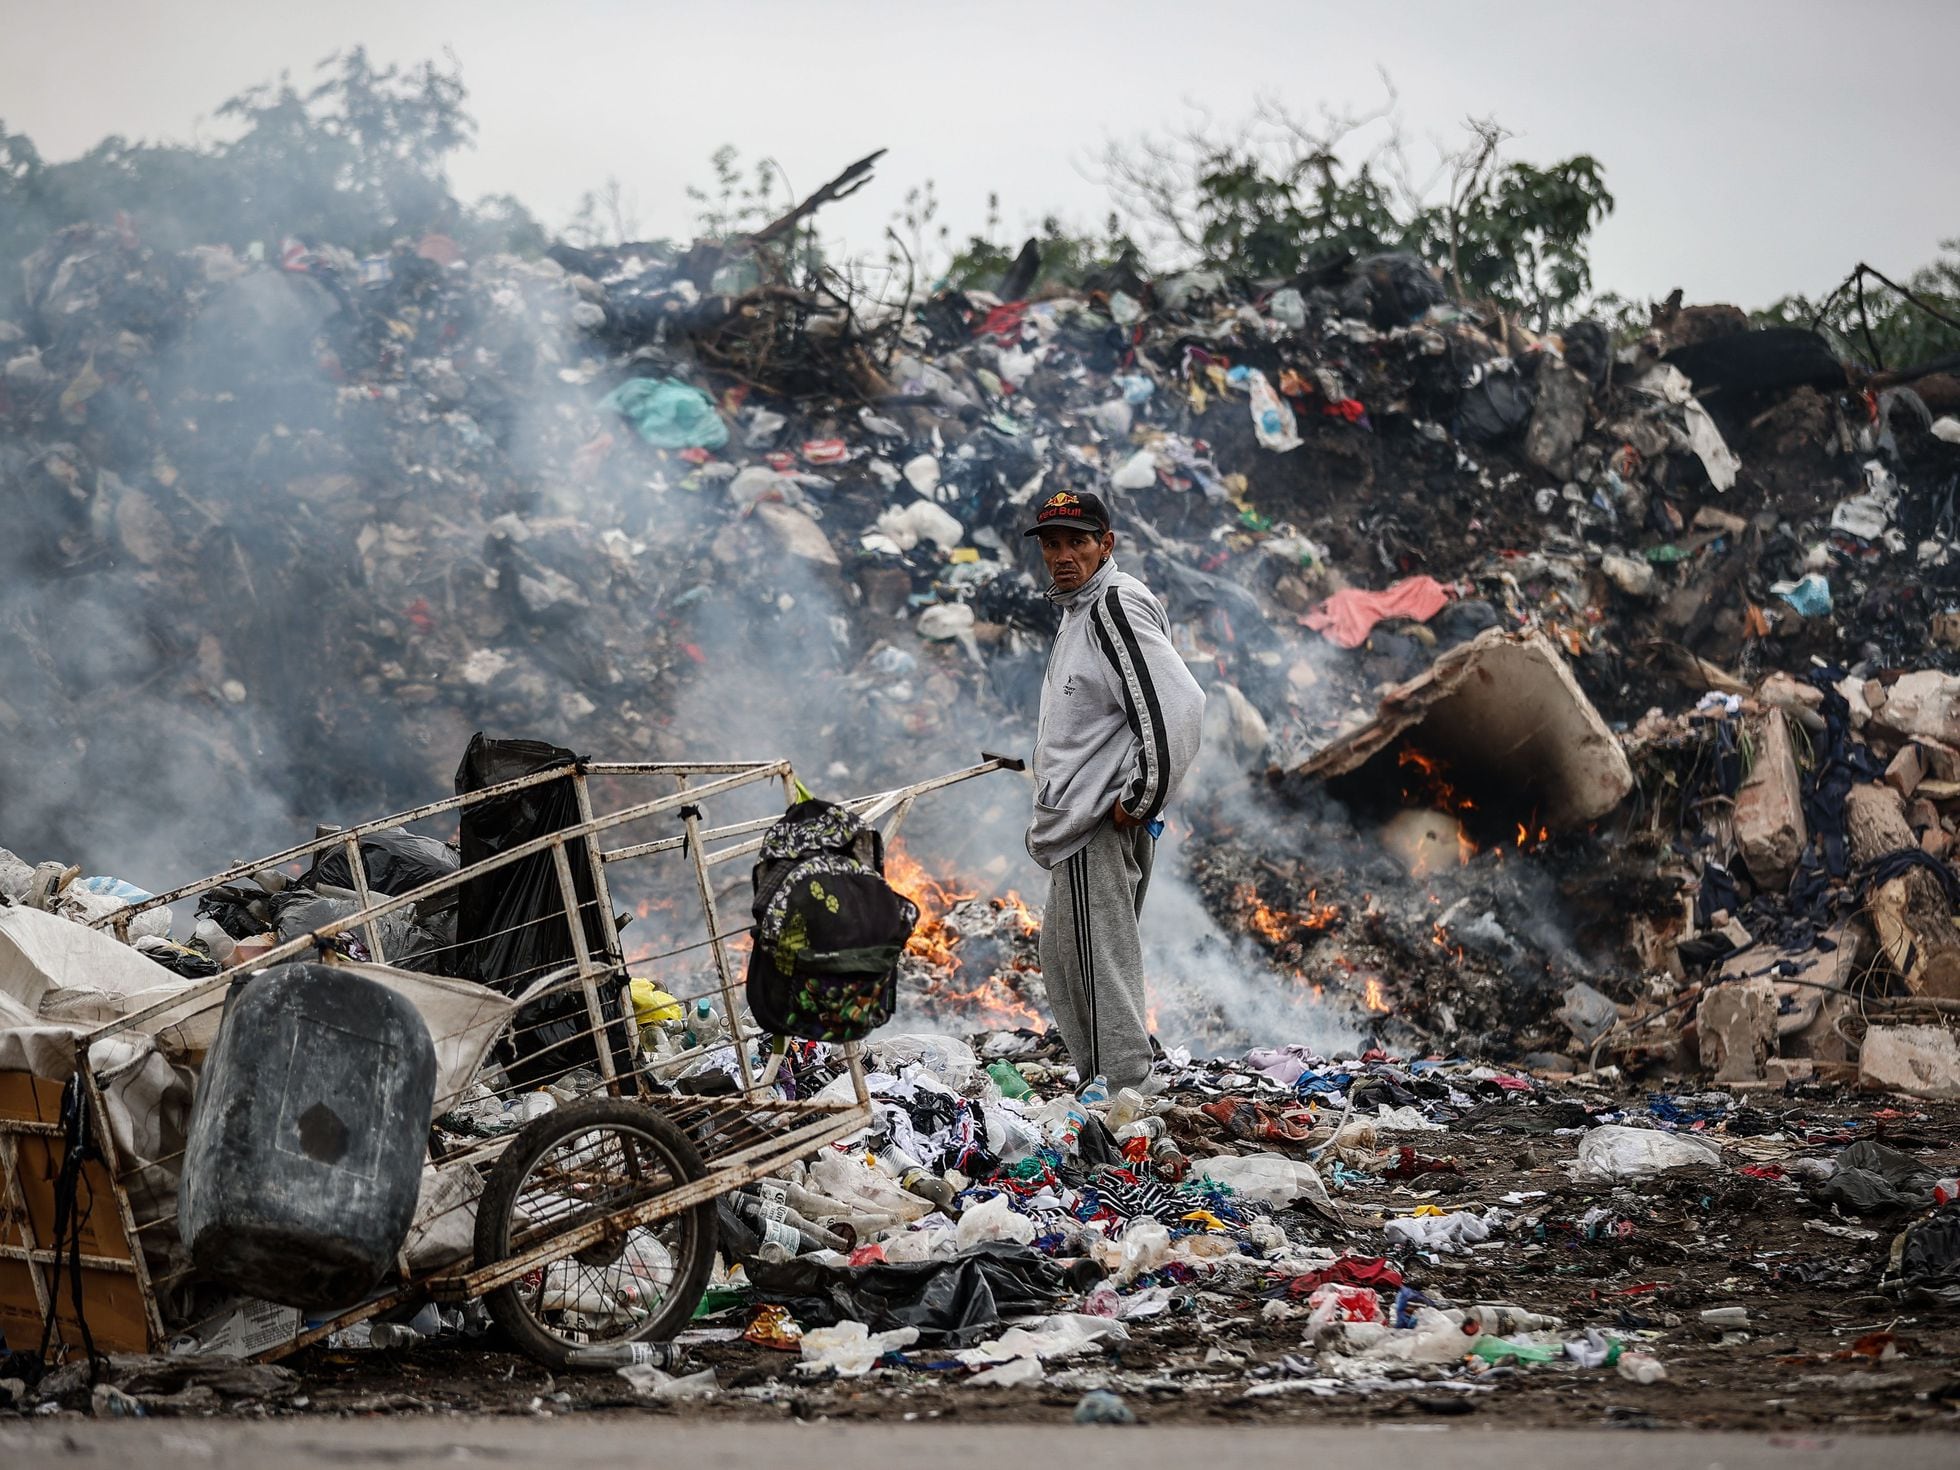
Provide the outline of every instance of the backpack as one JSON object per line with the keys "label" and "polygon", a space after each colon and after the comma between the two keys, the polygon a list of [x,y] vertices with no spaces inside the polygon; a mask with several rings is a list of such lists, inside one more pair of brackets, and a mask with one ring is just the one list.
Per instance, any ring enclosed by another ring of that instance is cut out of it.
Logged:
{"label": "backpack", "polygon": [[747,980],[747,1001],[758,1024],[772,1033],[828,1042],[859,1040],[889,1020],[896,1002],[896,966],[918,918],[918,907],[891,888],[883,876],[883,837],[845,809],[825,800],[811,799],[795,802],[766,834],[753,874],[755,927]]}

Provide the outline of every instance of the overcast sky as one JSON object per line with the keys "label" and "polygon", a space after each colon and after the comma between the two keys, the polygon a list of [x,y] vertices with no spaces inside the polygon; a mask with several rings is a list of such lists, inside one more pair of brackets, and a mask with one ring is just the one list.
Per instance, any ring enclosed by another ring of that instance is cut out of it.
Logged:
{"label": "overcast sky", "polygon": [[1683,286],[1689,299],[1759,305],[1787,291],[1826,291],[1861,258],[1892,274],[1917,268],[1960,229],[1960,3],[1877,3],[1525,3],[1074,3],[949,5],[809,0],[556,0],[551,5],[472,0],[271,5],[223,0],[0,0],[0,119],[60,160],[107,134],[177,140],[210,133],[217,103],[286,69],[302,80],[333,49],[363,43],[378,60],[412,62],[449,52],[460,64],[481,135],[452,168],[459,193],[513,192],[553,227],[567,221],[582,191],[616,175],[648,235],[687,233],[692,214],[682,186],[707,179],[707,156],[722,142],[778,159],[802,191],[877,146],[890,148],[873,187],[824,215],[825,234],[873,248],[907,188],[931,177],[956,235],[981,227],[988,191],[1000,191],[1007,235],[1052,211],[1086,225],[1108,208],[1092,165],[1105,144],[1188,118],[1187,101],[1235,119],[1262,93],[1307,112],[1322,102],[1361,108],[1380,100],[1377,65],[1392,74],[1411,141],[1453,137],[1466,114],[1492,115],[1514,132],[1513,155],[1538,163],[1586,151],[1601,159],[1618,208],[1595,240],[1595,284],[1640,299]]}

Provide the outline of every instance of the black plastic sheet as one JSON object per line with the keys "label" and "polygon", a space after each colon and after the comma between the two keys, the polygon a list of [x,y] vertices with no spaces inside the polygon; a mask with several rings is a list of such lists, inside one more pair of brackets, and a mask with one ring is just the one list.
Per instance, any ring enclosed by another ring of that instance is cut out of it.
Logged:
{"label": "black plastic sheet", "polygon": [[845,1320],[861,1321],[873,1332],[904,1326],[917,1328],[924,1345],[966,1346],[995,1333],[1003,1317],[1047,1311],[1065,1288],[1064,1273],[1055,1263],[1022,1245],[993,1241],[948,1259],[917,1263],[836,1266],[805,1258],[778,1263],[750,1260],[745,1267],[761,1301],[786,1305],[803,1327],[826,1326]]}
{"label": "black plastic sheet", "polygon": [[[538,977],[574,963],[571,933],[552,857],[548,849],[460,884],[456,934],[456,974],[515,996]],[[455,778],[458,795],[470,794],[536,772],[562,767],[566,776],[465,807],[461,825],[462,862],[465,869],[536,838],[578,824],[577,799],[571,776],[580,758],[570,750],[531,740],[490,740],[478,732],[467,749]],[[499,1045],[499,1057],[515,1085],[529,1088],[598,1061],[583,990],[575,985],[553,991],[517,1011],[511,1036]],[[618,957],[608,953],[584,840],[566,843],[587,953],[600,965],[616,965]],[[631,1071],[631,1049],[621,1014],[617,983],[605,983],[598,988],[617,1073]]]}
{"label": "black plastic sheet", "polygon": [[1931,1203],[1935,1176],[1909,1154],[1869,1140],[1862,1140],[1847,1147],[1839,1157],[1836,1172],[1813,1192],[1814,1199],[1860,1215],[1877,1215],[1920,1208]]}
{"label": "black plastic sheet", "polygon": [[[402,895],[456,871],[460,862],[456,850],[440,840],[413,834],[397,827],[366,834],[359,840],[367,887],[374,893],[389,896]],[[325,886],[351,890],[355,885],[345,849],[337,846],[319,855],[310,871],[300,881],[302,886],[314,888]],[[439,896],[430,902],[440,908],[444,900]]]}

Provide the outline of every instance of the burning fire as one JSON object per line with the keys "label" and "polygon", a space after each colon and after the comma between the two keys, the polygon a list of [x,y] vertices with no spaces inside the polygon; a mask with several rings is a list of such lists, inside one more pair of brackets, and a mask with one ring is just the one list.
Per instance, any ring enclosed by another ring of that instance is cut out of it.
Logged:
{"label": "burning fire", "polygon": [[1341,920],[1342,912],[1338,905],[1318,903],[1317,889],[1309,891],[1304,910],[1291,911],[1273,908],[1260,897],[1254,884],[1247,882],[1237,885],[1233,895],[1244,926],[1275,947],[1299,940],[1310,934],[1327,931]]}
{"label": "burning fire", "polygon": [[[946,1005],[976,1012],[989,1025],[1045,1031],[1046,1019],[995,974],[974,985],[965,988],[954,979],[964,967],[958,928],[947,921],[954,907],[977,896],[954,882],[939,880],[898,844],[886,853],[885,874],[893,888],[916,903],[921,915],[906,949],[941,975],[930,983],[932,998]],[[1037,936],[1041,923],[1016,891],[988,901],[994,913],[1007,913],[1018,938]]]}
{"label": "burning fire", "polygon": [[1459,792],[1448,779],[1445,765],[1411,746],[1403,746],[1398,755],[1398,764],[1405,769],[1404,796],[1410,803],[1461,814],[1477,810],[1475,801]]}
{"label": "burning fire", "polygon": [[937,879],[900,847],[894,846],[886,855],[886,877],[893,888],[911,900],[919,908],[920,918],[907,945],[907,951],[940,969],[957,970],[961,963],[954,949],[958,938],[947,930],[944,919],[954,906],[975,896],[972,892],[960,891]]}
{"label": "burning fire", "polygon": [[1378,977],[1371,975],[1364,978],[1363,1003],[1368,1011],[1380,1014],[1388,1014],[1392,1009],[1386,999],[1384,987]]}

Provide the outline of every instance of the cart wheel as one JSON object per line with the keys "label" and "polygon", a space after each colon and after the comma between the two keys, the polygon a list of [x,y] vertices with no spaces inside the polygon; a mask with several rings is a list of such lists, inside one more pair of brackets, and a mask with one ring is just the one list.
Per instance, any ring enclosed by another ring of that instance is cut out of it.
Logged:
{"label": "cart wheel", "polygon": [[[480,1270],[587,1225],[605,1221],[707,1173],[695,1146],[675,1124],[643,1103],[606,1099],[559,1108],[528,1125],[492,1168],[479,1203],[475,1239],[475,1261]],[[596,1239],[548,1255],[522,1277],[485,1295],[487,1311],[523,1351],[553,1370],[568,1367],[568,1354],[576,1348],[671,1338],[686,1326],[703,1294],[718,1245],[716,1204],[710,1200],[631,1229],[609,1228]]]}

